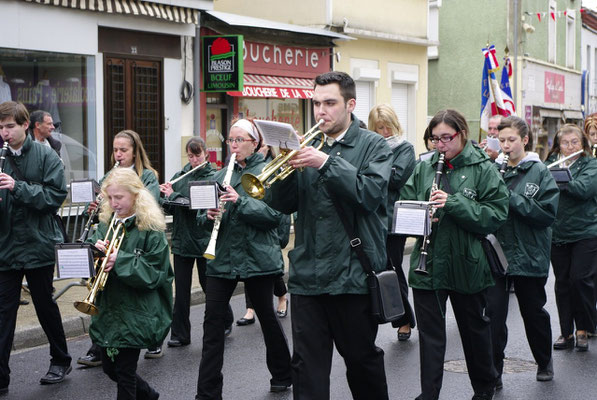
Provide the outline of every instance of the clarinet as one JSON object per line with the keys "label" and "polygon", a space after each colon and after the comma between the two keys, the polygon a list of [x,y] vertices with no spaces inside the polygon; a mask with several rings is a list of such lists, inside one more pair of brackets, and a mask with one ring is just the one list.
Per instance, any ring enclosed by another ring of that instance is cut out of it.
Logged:
{"label": "clarinet", "polygon": [[[85,225],[84,229],[80,238],[75,241],[81,243],[86,240],[89,233],[91,227],[100,207],[100,204],[103,199],[103,197],[100,192],[96,197],[95,201],[97,204],[96,208],[89,214],[89,218]],[[121,162],[117,161],[109,172],[109,173],[116,168],[118,168],[120,163]]]}
{"label": "clarinet", "polygon": [[[213,227],[209,243],[203,255],[203,257],[210,260],[215,259],[215,252],[218,235],[223,213],[226,203],[224,202],[220,202],[219,213],[215,218]],[[229,162],[225,176],[223,182],[223,186],[229,186],[234,168],[234,165],[236,157],[236,153],[232,153]]]}
{"label": "clarinet", "polygon": [[0,151],[0,173],[3,173],[4,165],[6,160],[6,156],[8,152],[8,142],[4,142],[2,149]]}
{"label": "clarinet", "polygon": [[597,157],[597,144],[593,144],[592,147],[593,156],[596,157]]}
{"label": "clarinet", "polygon": [[501,166],[499,171],[502,176],[505,174],[509,158],[509,154],[511,153],[507,152],[509,153],[505,153]]}
{"label": "clarinet", "polygon": [[[425,235],[423,238],[423,242],[420,251],[419,266],[413,271],[419,274],[426,275],[429,273],[426,268],[426,260],[428,253],[428,247],[430,243],[430,235]],[[443,172],[445,153],[440,153],[438,162],[436,167],[436,171],[434,181],[431,188],[430,195],[439,188],[439,185]],[[435,207],[432,207],[431,214],[432,218],[435,212]]]}

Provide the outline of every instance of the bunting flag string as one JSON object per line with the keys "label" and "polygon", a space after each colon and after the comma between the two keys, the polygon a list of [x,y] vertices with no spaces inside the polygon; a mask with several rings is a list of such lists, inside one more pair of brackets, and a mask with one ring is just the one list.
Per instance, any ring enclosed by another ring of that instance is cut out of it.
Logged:
{"label": "bunting flag string", "polygon": [[[556,18],[566,17],[569,16],[574,17],[576,14],[576,10],[568,9],[569,10],[555,11],[546,12],[548,11],[525,11],[524,14],[531,17],[536,16],[539,22],[543,22],[541,21],[549,14],[553,21],[556,21]],[[584,8],[578,11],[582,14],[587,11]]]}

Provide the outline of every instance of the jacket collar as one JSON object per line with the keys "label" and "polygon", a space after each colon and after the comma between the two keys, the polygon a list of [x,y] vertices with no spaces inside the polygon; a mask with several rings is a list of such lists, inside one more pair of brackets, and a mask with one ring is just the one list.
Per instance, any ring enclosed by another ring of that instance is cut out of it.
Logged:
{"label": "jacket collar", "polygon": [[[471,140],[467,140],[461,152],[455,157],[449,161],[451,165],[455,168],[461,167],[467,165],[477,164],[485,161],[489,159],[489,156],[481,149],[477,146],[472,143]],[[438,161],[439,157],[439,151],[435,151],[437,152],[432,156],[431,163],[432,165],[436,165]]]}
{"label": "jacket collar", "polygon": [[[357,141],[359,137],[360,132],[359,121],[357,117],[353,114],[351,114],[351,122],[347,131],[343,138],[338,142],[333,143],[340,143],[345,146],[351,147],[355,147]],[[319,136],[316,140],[318,144],[321,141]]]}
{"label": "jacket collar", "polygon": [[243,170],[249,168],[250,168],[255,165],[262,162],[264,159],[263,155],[261,153],[255,152],[246,158],[245,161],[246,164],[244,168],[239,165],[238,163],[235,163],[235,169],[239,170]]}

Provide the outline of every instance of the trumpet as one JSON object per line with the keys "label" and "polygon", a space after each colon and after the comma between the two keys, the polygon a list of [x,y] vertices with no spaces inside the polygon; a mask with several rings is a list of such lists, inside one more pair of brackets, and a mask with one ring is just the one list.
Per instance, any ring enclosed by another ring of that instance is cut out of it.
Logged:
{"label": "trumpet", "polygon": [[[429,273],[426,268],[426,260],[428,253],[428,247],[431,241],[429,235],[425,235],[423,238],[423,242],[420,251],[419,263],[417,267],[414,271],[415,273],[423,275],[428,275]],[[445,157],[445,153],[440,153],[438,162],[436,168],[436,172],[435,176],[434,181],[431,188],[430,195],[435,191],[438,190],[443,171]],[[435,210],[434,206],[431,211],[431,217],[433,217]]]}
{"label": "trumpet", "polygon": [[74,307],[80,312],[91,315],[95,315],[99,313],[99,309],[95,304],[98,293],[104,289],[109,274],[105,270],[109,256],[118,251],[125,235],[124,222],[117,220],[116,212],[112,219],[104,240],[106,242],[110,242],[102,262],[98,270],[99,258],[95,261],[96,276],[89,280],[88,285],[89,292],[85,299],[81,301],[74,301]]}
{"label": "trumpet", "polygon": [[[209,243],[203,255],[203,257],[210,260],[215,259],[215,254],[217,239],[221,222],[222,216],[226,203],[224,202],[220,202],[219,213],[215,218],[214,223]],[[229,162],[225,176],[222,184],[225,186],[229,186],[234,168],[234,165],[236,157],[236,153],[232,153]]]}
{"label": "trumpet", "polygon": [[[295,150],[290,151],[286,150],[281,153],[264,167],[262,171],[258,176],[248,173],[243,175],[241,179],[241,183],[246,193],[252,197],[258,199],[262,199],[265,195],[265,190],[271,186],[274,182],[284,180],[296,170],[287,162],[294,157],[299,151]],[[324,122],[322,118],[318,123],[305,133],[304,139],[300,146],[301,150],[319,136],[321,136],[321,142],[317,149],[321,149],[324,143],[324,133],[316,128]]]}
{"label": "trumpet", "polygon": [[8,152],[8,142],[4,142],[2,149],[0,151],[0,173],[3,173],[3,170],[6,159],[6,156]]}
{"label": "trumpet", "polygon": [[[83,231],[80,237],[76,241],[80,243],[84,242],[87,238],[92,224],[94,219],[97,214],[100,204],[103,199],[103,197],[100,192],[96,197],[95,201],[97,204],[96,208],[89,214],[89,217],[86,223]],[[114,165],[109,172],[109,173],[115,169],[119,167],[120,162],[116,161]]]}

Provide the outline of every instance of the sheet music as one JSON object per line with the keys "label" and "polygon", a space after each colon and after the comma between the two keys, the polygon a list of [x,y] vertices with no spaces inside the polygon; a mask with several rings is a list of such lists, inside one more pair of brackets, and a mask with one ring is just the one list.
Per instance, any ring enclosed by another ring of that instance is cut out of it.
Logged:
{"label": "sheet music", "polygon": [[94,184],[93,180],[89,180],[85,181],[71,181],[71,203],[90,203],[95,201],[95,197]]}
{"label": "sheet music", "polygon": [[433,150],[423,153],[422,152],[419,156],[420,161],[424,161],[433,158],[431,157],[435,154],[436,150]]}
{"label": "sheet music", "polygon": [[56,251],[57,273],[60,278],[90,278],[91,264],[90,251],[89,247],[82,247],[80,248],[57,248]]}
{"label": "sheet music", "polygon": [[487,137],[487,148],[494,151],[500,151],[500,144],[499,139],[491,137]]}
{"label": "sheet music", "polygon": [[215,209],[219,207],[217,182],[204,182],[189,182],[190,202],[190,208],[194,210],[203,209]]}
{"label": "sheet music", "polygon": [[254,120],[254,122],[261,134],[264,140],[264,143],[270,146],[279,147],[283,149],[300,150],[300,139],[291,124],[273,121],[261,120]]}
{"label": "sheet music", "polygon": [[392,233],[397,234],[401,234],[411,236],[422,236],[430,234],[431,228],[431,224],[430,211],[432,206],[436,204],[435,202],[417,201],[406,201],[403,200],[395,202],[392,229]]}

